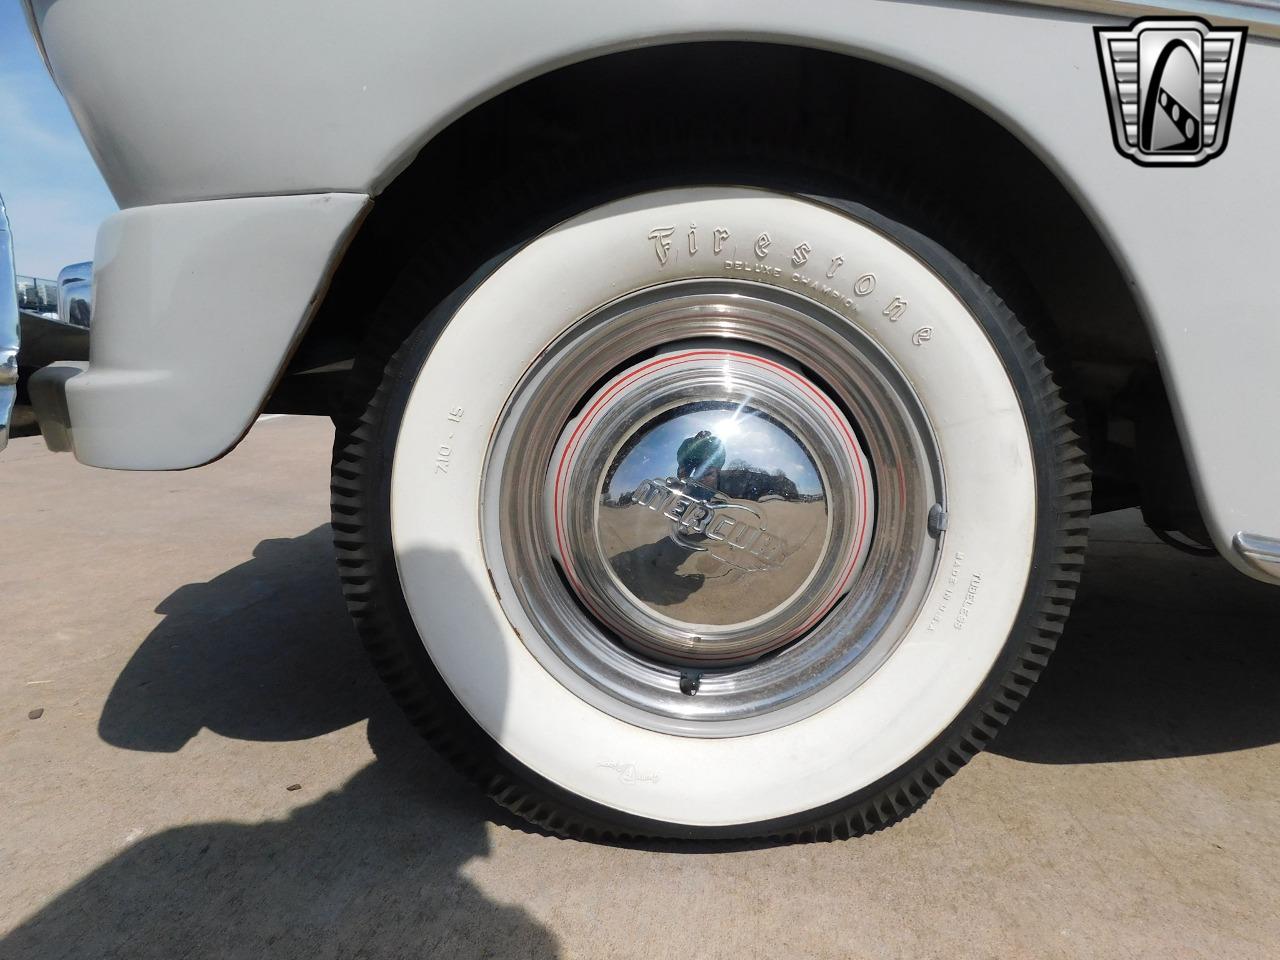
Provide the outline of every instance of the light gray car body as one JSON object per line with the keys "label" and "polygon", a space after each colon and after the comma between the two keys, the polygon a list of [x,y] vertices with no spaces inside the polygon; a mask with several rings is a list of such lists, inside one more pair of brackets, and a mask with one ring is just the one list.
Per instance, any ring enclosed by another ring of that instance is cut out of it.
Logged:
{"label": "light gray car body", "polygon": [[[1252,23],[1228,151],[1202,168],[1139,168],[1112,149],[1092,27],[1123,24],[1137,7],[1094,2],[1092,11],[997,3],[944,4],[901,0],[818,0],[801,6],[756,0],[454,4],[428,0],[301,0],[196,2],[192,0],[34,0],[31,14],[52,71],[123,211],[103,224],[96,251],[92,356],[87,368],[62,368],[45,378],[68,411],[64,442],[87,464],[134,469],[180,469],[213,460],[235,444],[260,410],[370,202],[451,122],[502,91],[568,63],[640,46],[732,38],[814,47],[892,66],[947,89],[994,119],[1030,148],[1063,183],[1101,235],[1127,280],[1157,353],[1207,525],[1219,549],[1246,573],[1266,578],[1268,563],[1231,545],[1240,532],[1280,540],[1273,480],[1280,475],[1280,328],[1275,317],[1280,288],[1275,253],[1280,211],[1280,46],[1273,40],[1280,18],[1270,4],[1201,4],[1195,13]],[[747,101],[760,77],[707,76],[724,89],[726,104]]]}

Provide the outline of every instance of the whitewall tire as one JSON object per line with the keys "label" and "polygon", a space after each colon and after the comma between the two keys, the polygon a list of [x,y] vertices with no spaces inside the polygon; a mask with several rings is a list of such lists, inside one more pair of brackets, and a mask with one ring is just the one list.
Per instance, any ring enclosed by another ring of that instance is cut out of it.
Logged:
{"label": "whitewall tire", "polygon": [[546,827],[575,835],[842,837],[879,827],[910,811],[995,734],[1044,666],[1074,591],[1088,507],[1088,473],[1056,385],[1028,332],[970,269],[925,236],[864,206],[745,188],[699,187],[635,195],[583,213],[513,249],[413,327],[390,359],[365,410],[338,434],[333,498],[340,565],[356,622],[394,692],[427,735],[503,803]]}

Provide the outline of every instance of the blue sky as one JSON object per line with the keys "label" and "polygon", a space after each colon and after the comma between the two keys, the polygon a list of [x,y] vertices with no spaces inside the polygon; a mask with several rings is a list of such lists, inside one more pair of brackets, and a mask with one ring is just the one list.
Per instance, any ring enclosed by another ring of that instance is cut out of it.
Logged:
{"label": "blue sky", "polygon": [[66,105],[48,75],[26,23],[20,0],[0,0],[0,194],[4,198],[14,235],[16,272],[55,279],[58,270],[69,263],[92,259],[94,239],[99,222],[118,209],[80,137]]}

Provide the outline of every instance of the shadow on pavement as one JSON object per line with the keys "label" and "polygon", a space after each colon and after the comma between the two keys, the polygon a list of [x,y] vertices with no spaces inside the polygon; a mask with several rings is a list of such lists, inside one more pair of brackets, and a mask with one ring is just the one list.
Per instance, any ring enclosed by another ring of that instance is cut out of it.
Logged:
{"label": "shadow on pavement", "polygon": [[144,640],[114,684],[99,722],[99,735],[111,745],[133,750],[175,752],[205,727],[225,737],[257,741],[303,740],[340,729],[369,716],[370,705],[381,701],[380,687],[353,632],[339,586],[327,524],[297,538],[264,540],[254,549],[254,557],[207,582],[187,584],[175,591],[156,608],[164,617]]}
{"label": "shadow on pavement", "polygon": [[[559,954],[554,936],[522,910],[489,900],[460,871],[466,863],[489,852],[488,822],[508,822],[504,811],[458,777],[426,747],[381,687],[354,636],[339,594],[327,525],[297,539],[263,541],[252,559],[207,583],[191,584],[173,593],[159,608],[165,616],[122,672],[103,711],[99,730],[106,741],[132,750],[177,751],[204,726],[224,736],[273,741],[314,737],[368,717],[368,737],[376,759],[342,786],[280,820],[251,824],[216,822],[174,828],[141,840],[65,891],[0,943],[0,958],[47,958],[405,957],[553,957]],[[430,558],[442,570],[449,557]]]}
{"label": "shadow on pavement", "polygon": [[[103,740],[134,751],[173,752],[205,727],[224,736],[266,741],[311,738],[366,718],[375,760],[341,787],[281,820],[249,825],[221,822],[174,828],[140,841],[61,894],[0,944],[0,957],[415,957],[553,957],[558,952],[554,936],[520,909],[492,902],[459,872],[468,861],[488,854],[487,823],[511,820],[426,748],[382,689],[353,636],[337,589],[327,526],[300,537],[260,543],[253,559],[209,581],[180,588],[159,607],[164,616],[119,676],[99,721]],[[1145,543],[1105,542],[1095,544],[1074,617],[1053,663],[1035,693],[993,749],[1019,760],[1050,763],[1119,761],[1226,751],[1280,741],[1280,653],[1275,642],[1280,593],[1241,576],[1219,561],[1195,560]],[[452,570],[448,556],[426,558],[442,576]],[[458,577],[458,589],[479,589]]]}
{"label": "shadow on pavement", "polygon": [[[1274,641],[1280,616],[1280,590],[1247,579],[1222,561],[1187,557],[1161,545],[1122,539],[1142,529],[1137,516],[1108,520],[1109,539],[1094,539],[1076,606],[1057,653],[1031,698],[991,748],[996,753],[1031,762],[1086,763],[1214,753],[1280,742],[1280,645]],[[99,723],[102,737],[114,745],[143,750],[177,750],[203,726],[229,737],[273,741],[315,736],[367,716],[371,704],[385,704],[385,697],[353,636],[337,586],[327,526],[301,537],[261,542],[253,559],[206,583],[176,590],[158,609],[166,615],[119,677]]]}
{"label": "shadow on pavement", "polygon": [[1163,546],[1120,541],[1091,542],[1081,591],[1057,652],[1029,699],[991,747],[992,752],[1025,761],[1045,763],[1094,763],[1209,754],[1280,743],[1280,642],[1280,589],[1245,578],[1222,560],[1190,557]]}

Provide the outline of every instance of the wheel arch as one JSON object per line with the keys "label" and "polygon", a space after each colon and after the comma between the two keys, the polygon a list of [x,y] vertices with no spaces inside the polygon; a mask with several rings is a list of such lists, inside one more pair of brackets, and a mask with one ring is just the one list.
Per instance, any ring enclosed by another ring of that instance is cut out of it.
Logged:
{"label": "wheel arch", "polygon": [[[841,153],[853,165],[895,168],[897,178],[918,174],[956,215],[981,212],[1000,219],[1000,229],[983,231],[987,245],[1014,261],[1053,315],[1047,318],[1060,335],[1089,349],[1072,350],[1091,359],[1154,357],[1150,336],[1120,263],[1064,177],[1034,150],[1034,141],[1010,118],[923,73],[918,64],[887,63],[798,43],[687,41],[607,54],[556,68],[519,82],[470,107],[422,146],[410,162],[393,166],[380,184],[376,203],[340,266],[303,342],[350,337],[376,318],[369,289],[408,263],[407,239],[443,230],[453,234],[468,227],[457,216],[494,200],[508,204],[516,198],[491,192],[505,166],[533,171],[528,151],[545,145],[591,144],[622,129],[647,132],[663,123],[674,127],[673,150],[679,152],[681,133],[693,122],[713,123],[728,136],[743,137],[744,123],[733,118],[747,112],[761,136],[808,126],[816,149],[828,157]],[[773,90],[732,97],[662,97],[663,91],[687,91],[692,80],[745,61],[770,79]],[[1110,318],[1106,323],[1084,314],[1070,296],[1071,282],[1086,270],[1094,290],[1090,311],[1097,310],[1099,286]],[[796,94],[801,89],[849,89],[851,82],[858,90],[835,107],[806,105]],[[908,123],[880,127],[886,98]],[[573,196],[545,196],[549,214],[573,204]],[[468,264],[439,263],[437,270],[469,270]],[[706,107],[718,99],[723,114],[709,117]],[[778,115],[788,104],[797,115]]]}
{"label": "wheel arch", "polygon": [[[888,63],[808,44],[703,40],[650,46],[596,56],[527,78],[470,107],[430,140],[387,181],[338,270],[288,370],[340,369],[367,337],[381,335],[376,292],[404,268],[430,271],[441,299],[460,284],[477,264],[501,253],[517,237],[531,235],[595,202],[606,202],[627,185],[669,186],[662,171],[625,170],[625,141],[632,136],[669,137],[674,171],[715,177],[715,162],[688,155],[691,144],[704,142],[709,131],[747,152],[773,137],[804,138],[802,148],[820,166],[844,165],[868,180],[914,184],[921,210],[960,246],[981,247],[997,262],[977,264],[1016,310],[1046,332],[1067,366],[1076,393],[1096,409],[1088,419],[1102,422],[1137,370],[1164,397],[1150,330],[1122,265],[1064,175],[1039,154],[1025,130],[973,93],[949,86],[917,63]],[[729,96],[700,82],[707,76],[728,76],[746,66],[769,81],[747,95]],[[320,380],[287,375],[271,409],[304,409],[325,402],[297,388]],[[547,170],[538,158],[567,152],[599,158],[599,174],[583,177],[589,159],[572,171]],[[812,90],[844,90],[838,98],[806,96]]]}

